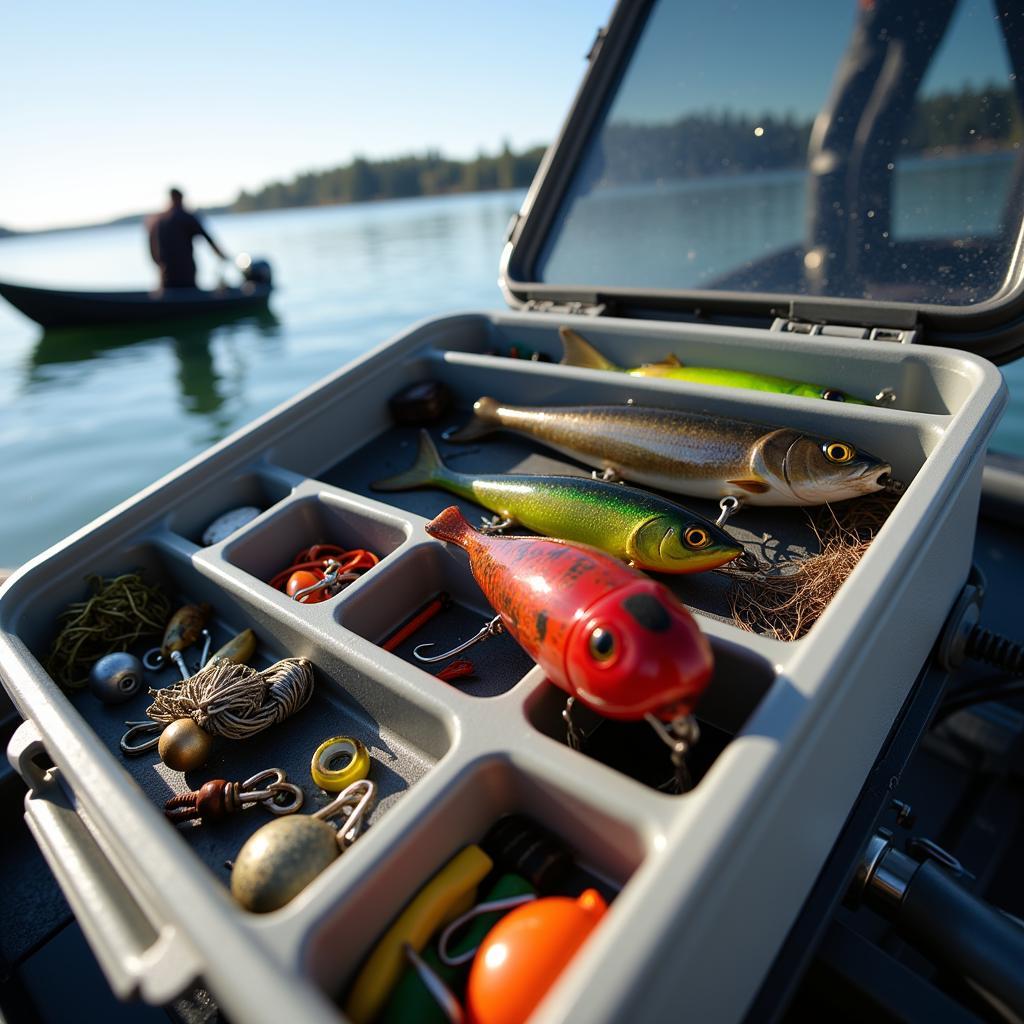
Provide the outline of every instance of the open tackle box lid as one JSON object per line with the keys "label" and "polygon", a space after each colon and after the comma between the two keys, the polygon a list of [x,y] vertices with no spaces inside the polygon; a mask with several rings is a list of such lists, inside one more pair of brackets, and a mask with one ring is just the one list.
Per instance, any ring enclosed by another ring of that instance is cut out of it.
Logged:
{"label": "open tackle box lid", "polygon": [[840,6],[737,0],[726,7],[652,0],[619,3],[588,54],[590,66],[556,143],[549,149],[520,212],[511,220],[501,263],[501,284],[510,304],[525,308],[710,322],[963,348],[1002,364],[1024,352],[1024,115],[1024,12],[1009,4],[997,13],[973,0],[888,0]]}

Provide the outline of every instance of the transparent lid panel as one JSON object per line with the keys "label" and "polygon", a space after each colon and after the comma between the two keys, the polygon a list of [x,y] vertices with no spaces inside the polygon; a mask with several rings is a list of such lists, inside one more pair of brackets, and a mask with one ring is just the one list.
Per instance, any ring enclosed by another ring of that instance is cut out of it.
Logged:
{"label": "transparent lid panel", "polygon": [[612,99],[598,120],[534,269],[534,279],[552,284],[809,295],[966,306],[996,297],[1010,287],[1021,224],[1022,80],[1024,73],[1024,13],[1013,3],[998,11],[992,0],[862,0],[855,2],[732,0],[715,3],[655,2]]}

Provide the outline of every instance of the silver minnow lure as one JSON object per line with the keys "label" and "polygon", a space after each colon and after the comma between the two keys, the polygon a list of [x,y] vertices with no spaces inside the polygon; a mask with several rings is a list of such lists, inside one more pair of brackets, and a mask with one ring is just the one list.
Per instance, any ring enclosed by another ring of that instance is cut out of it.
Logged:
{"label": "silver minnow lure", "polygon": [[677,493],[713,499],[732,495],[751,505],[813,505],[839,501],[882,490],[891,478],[890,465],[844,441],[747,421],[672,410],[634,406],[574,406],[530,407],[506,405],[484,396],[475,403],[471,422],[446,437],[453,442],[467,442],[499,429],[521,434],[623,479]]}

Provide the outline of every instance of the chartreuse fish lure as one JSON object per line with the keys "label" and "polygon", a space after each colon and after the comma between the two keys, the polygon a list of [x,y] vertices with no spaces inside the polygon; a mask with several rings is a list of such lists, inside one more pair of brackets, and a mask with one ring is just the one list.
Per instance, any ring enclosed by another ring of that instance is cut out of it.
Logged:
{"label": "chartreuse fish lure", "polygon": [[738,557],[744,548],[716,524],[673,502],[641,490],[586,477],[554,475],[473,475],[456,472],[444,464],[427,431],[420,432],[418,457],[411,469],[371,485],[376,491],[397,491],[422,487],[436,487],[483,506],[501,517],[507,526],[518,524],[543,535],[590,544],[645,570],[674,573],[691,573],[714,569]]}
{"label": "chartreuse fish lure", "polygon": [[712,649],[691,615],[663,584],[648,578],[597,549],[539,537],[485,535],[474,529],[453,505],[425,526],[429,536],[458,545],[468,553],[472,574],[506,630],[544,671],[551,682],[604,717],[625,720],[652,718],[657,722],[670,722],[690,714],[711,678],[713,663]]}
{"label": "chartreuse fish lure", "polygon": [[507,405],[487,396],[476,401],[472,421],[444,437],[451,442],[467,442],[500,429],[524,435],[618,478],[677,493],[712,499],[734,496],[745,503],[763,505],[814,505],[840,501],[890,487],[891,466],[845,441],[752,422],[704,414],[631,405],[528,407]]}
{"label": "chartreuse fish lure", "polygon": [[684,365],[673,354],[660,362],[633,368],[620,367],[606,358],[579,334],[570,328],[562,327],[559,331],[563,346],[562,364],[573,366],[625,373],[632,376],[666,378],[710,385],[740,388],[864,405],[870,404],[837,388],[799,381],[777,376],[730,369]]}

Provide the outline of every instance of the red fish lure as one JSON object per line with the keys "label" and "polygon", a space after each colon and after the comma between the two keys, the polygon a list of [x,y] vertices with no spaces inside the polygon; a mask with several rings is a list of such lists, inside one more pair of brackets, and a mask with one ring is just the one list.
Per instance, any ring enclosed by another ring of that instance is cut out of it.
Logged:
{"label": "red fish lure", "polygon": [[556,685],[607,718],[634,720],[652,714],[666,721],[690,713],[710,679],[713,667],[712,649],[691,615],[666,587],[594,548],[541,537],[481,535],[452,505],[425,527],[430,536],[459,545],[468,553],[472,573],[507,630]]}

